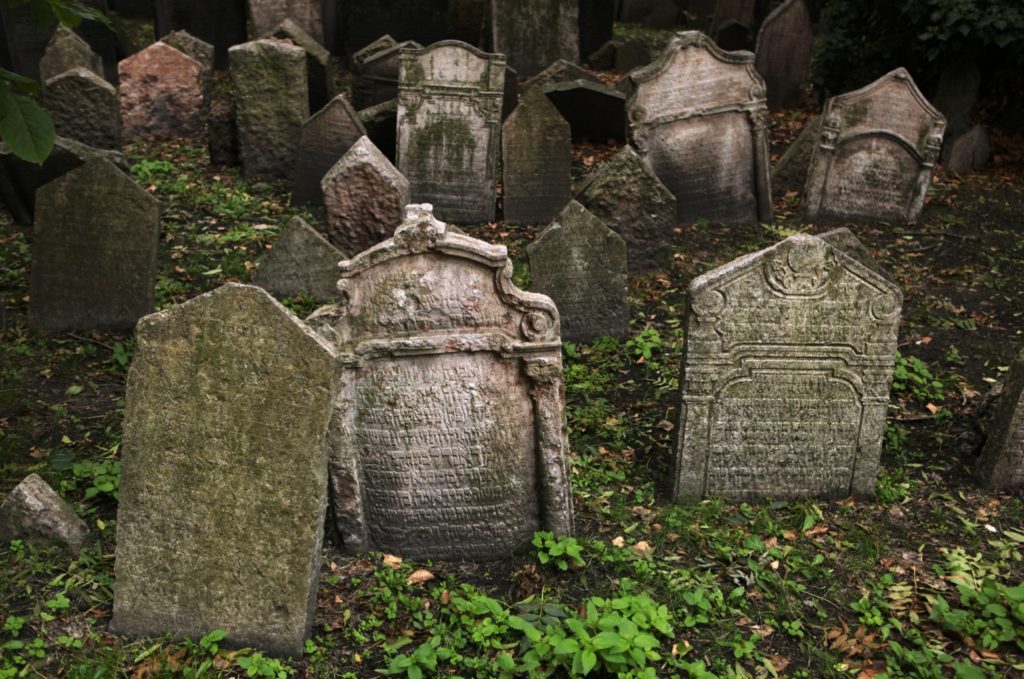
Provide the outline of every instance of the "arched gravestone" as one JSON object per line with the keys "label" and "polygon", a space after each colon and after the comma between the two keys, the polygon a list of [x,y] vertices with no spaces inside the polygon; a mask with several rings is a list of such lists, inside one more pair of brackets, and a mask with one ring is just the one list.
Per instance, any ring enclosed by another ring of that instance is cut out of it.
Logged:
{"label": "arched gravestone", "polygon": [[657,61],[630,74],[635,86],[626,104],[633,145],[649,167],[677,199],[677,219],[684,223],[702,218],[725,223],[753,223],[772,220],[765,94],[764,82],[755,69],[751,52],[723,52],[703,33],[691,31],[675,34]]}
{"label": "arched gravestone", "polygon": [[401,50],[398,114],[397,166],[410,183],[413,201],[429,201],[440,217],[455,223],[477,223],[493,221],[495,214],[497,162],[500,143],[501,115],[505,76],[505,60],[502,55],[488,54],[462,42],[449,40],[436,43],[421,50]]}
{"label": "arched gravestone", "polygon": [[548,297],[516,289],[511,282],[512,266],[505,249],[456,233],[433,217],[429,205],[410,205],[395,236],[340,264],[340,304],[319,309],[308,321],[336,346],[343,375],[330,430],[332,503],[338,530],[346,551],[382,550],[417,559],[497,559],[528,546],[537,529],[567,535],[573,532],[572,497],[568,475],[558,311]]}
{"label": "arched gravestone", "polygon": [[895,284],[856,259],[857,247],[834,247],[823,239],[801,234],[700,276],[690,284],[687,341],[683,363],[682,398],[674,489],[675,498],[727,497],[731,499],[868,496],[874,489],[895,355],[902,294]]}
{"label": "arched gravestone", "polygon": [[772,109],[798,106],[800,99],[800,86],[808,75],[813,45],[813,32],[810,15],[805,0],[788,0],[765,17],[757,36],[755,63],[766,84],[768,106]]}
{"label": "arched gravestone", "polygon": [[922,95],[905,69],[898,68],[864,88],[829,99],[824,107],[820,138],[812,156],[805,186],[804,202],[807,219],[880,219],[913,222],[919,216],[941,146],[945,127],[945,118]]}

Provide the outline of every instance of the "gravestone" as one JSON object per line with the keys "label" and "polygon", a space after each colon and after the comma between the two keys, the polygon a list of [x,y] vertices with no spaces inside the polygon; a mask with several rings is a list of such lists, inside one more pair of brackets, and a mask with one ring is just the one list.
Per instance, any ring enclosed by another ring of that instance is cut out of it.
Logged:
{"label": "gravestone", "polygon": [[347,257],[304,220],[297,216],[290,219],[274,243],[270,253],[264,256],[252,276],[253,283],[277,296],[287,297],[308,293],[318,301],[324,302],[337,298],[338,262]]}
{"label": "gravestone", "polygon": [[785,196],[788,191],[800,192],[805,184],[809,165],[820,134],[821,119],[817,116],[807,122],[799,134],[792,142],[772,169],[771,185],[773,193],[776,197]]}
{"label": "gravestone", "polygon": [[488,54],[459,41],[442,41],[420,50],[402,50],[397,131],[398,167],[409,182],[413,201],[430,201],[441,218],[457,223],[477,223],[493,221],[495,215],[496,181],[505,70],[503,55]]}
{"label": "gravestone", "polygon": [[801,87],[808,76],[814,39],[810,15],[805,0],[787,0],[765,17],[757,36],[755,65],[766,83],[768,107],[774,109],[799,107]]}
{"label": "gravestone", "polygon": [[326,212],[325,235],[334,246],[346,252],[360,252],[390,237],[402,220],[404,206],[410,202],[410,188],[407,180],[367,137],[361,137],[323,177],[321,186]]}
{"label": "gravestone", "polygon": [[683,0],[682,5],[683,14],[685,19],[684,24],[688,30],[696,30],[709,35],[715,27],[713,23],[718,4],[718,0]]}
{"label": "gravestone", "polygon": [[201,138],[204,133],[204,94],[205,88],[203,64],[164,42],[158,42],[119,62],[120,102],[124,139],[129,140],[146,139]]}
{"label": "gravestone", "polygon": [[155,0],[156,34],[162,36],[174,30],[183,30],[215,47],[215,67],[220,70],[228,66],[228,48],[243,43],[247,40],[246,17],[246,0],[220,0],[213,2],[206,0]]}
{"label": "gravestone", "polygon": [[754,47],[754,42],[750,27],[747,25],[735,20],[727,20],[720,24],[715,31],[714,38],[716,45],[725,51],[752,50]]}
{"label": "gravestone", "polygon": [[213,629],[224,629],[232,643],[282,655],[299,656],[310,631],[315,606],[327,496],[327,456],[325,437],[336,382],[333,350],[268,294],[255,286],[230,284],[140,320],[136,333],[137,346],[127,382],[115,570],[112,630],[120,634],[189,636],[196,639]]}
{"label": "gravestone", "polygon": [[86,524],[52,487],[38,475],[33,473],[24,478],[0,503],[0,543],[7,543],[16,539],[34,543],[58,542],[65,545],[76,553],[94,539]]}
{"label": "gravestone", "polygon": [[578,80],[589,80],[593,82],[599,82],[597,76],[575,64],[559,58],[541,72],[524,82],[524,89],[541,88],[550,84]]}
{"label": "gravestone", "polygon": [[331,67],[330,53],[312,36],[307,32],[294,20],[290,18],[285,18],[268,37],[290,41],[305,50],[306,54],[309,104],[309,110],[317,111],[326,105],[333,95],[334,91],[334,73]]}
{"label": "gravestone", "polygon": [[321,13],[321,0],[248,0],[249,14],[253,28],[252,38],[261,38],[272,32],[284,21],[290,19],[302,30],[309,35],[322,47],[324,43],[324,34]]}
{"label": "gravestone", "polygon": [[504,216],[507,224],[546,224],[556,217],[571,199],[571,149],[569,124],[542,92],[535,88],[527,91],[519,105],[504,123],[502,131],[502,152]]}
{"label": "gravestone", "polygon": [[701,218],[720,223],[744,223],[771,222],[772,215],[766,109],[764,83],[754,68],[753,55],[747,52],[724,52],[702,33],[692,31],[675,34],[657,61],[630,74],[634,89],[626,105],[633,145],[651,170],[677,198],[677,220],[690,223]]}
{"label": "gravestone", "polygon": [[977,98],[982,79],[982,74],[977,64],[969,59],[958,59],[942,70],[934,100],[934,105],[947,119],[947,134],[952,137],[960,135],[968,129],[970,122],[970,116]]}
{"label": "gravestone", "polygon": [[203,68],[204,99],[209,100],[213,83],[213,76],[215,60],[215,50],[213,45],[194,36],[183,30],[177,30],[169,33],[161,39],[161,42],[171,46],[199,62]]}
{"label": "gravestone", "polygon": [[675,198],[661,182],[648,171],[642,160],[628,144],[610,160],[600,166],[579,188],[575,199],[606,225],[621,236],[626,244],[628,271],[632,274],[665,269],[672,264],[672,241],[676,220]]}
{"label": "gravestone", "polygon": [[39,63],[39,72],[40,80],[47,80],[63,73],[76,67],[86,68],[100,77],[104,76],[103,62],[100,58],[85,41],[71,30],[63,26],[58,26],[51,37],[44,53]]}
{"label": "gravestone", "polygon": [[398,42],[390,35],[384,34],[372,42],[357,50],[352,54],[351,61],[356,70],[370,58],[379,53],[397,46]]}
{"label": "gravestone", "polygon": [[627,73],[635,69],[646,65],[651,62],[651,57],[649,48],[643,40],[637,38],[633,38],[624,41],[617,46],[615,53],[614,68],[621,74]]}
{"label": "gravestone", "polygon": [[103,149],[115,149],[120,147],[121,135],[121,115],[117,90],[105,80],[88,69],[78,67],[45,81],[41,101],[43,107],[49,115],[57,134]]}
{"label": "gravestone", "polygon": [[689,308],[674,492],[675,498],[725,497],[731,499],[872,496],[882,443],[903,294],[891,280],[817,237],[799,234],[767,249],[740,258],[695,279],[689,287]]}
{"label": "gravestone", "polygon": [[491,0],[490,8],[493,46],[495,51],[506,55],[508,64],[524,78],[532,77],[543,70],[556,59],[564,59],[572,63],[579,60],[579,9],[578,0]]}
{"label": "gravestone", "polygon": [[[37,22],[31,5],[23,2],[14,7],[8,2],[0,2],[0,65],[21,75],[37,80],[45,80],[40,73],[40,64],[52,35],[58,26],[56,22],[40,27]],[[109,82],[116,82],[116,61],[117,37],[106,25],[94,20],[83,20],[75,31],[100,58],[103,64],[102,76]],[[83,5],[107,13],[108,9],[106,0],[83,0]]]}
{"label": "gravestone", "polygon": [[422,49],[422,45],[414,41],[406,41],[383,49],[376,49],[372,53],[361,56],[360,60],[355,62],[355,76],[352,87],[354,105],[360,109],[397,98],[400,67],[400,57],[402,49]]}
{"label": "gravestone", "polygon": [[650,28],[662,30],[672,29],[680,20],[680,9],[676,0],[622,0],[620,20],[629,23],[639,23]]}
{"label": "gravestone", "polygon": [[579,30],[579,55],[590,55],[613,37],[613,26],[615,18],[615,3],[607,0],[578,0]]}
{"label": "gravestone", "polygon": [[309,118],[302,126],[298,148],[299,152],[295,154],[295,166],[292,172],[293,201],[318,204],[322,198],[320,183],[326,173],[366,131],[357,114],[343,95],[338,95],[322,109]]}
{"label": "gravestone", "polygon": [[873,271],[880,276],[889,280],[893,280],[891,276],[873,256],[863,244],[848,228],[840,227],[817,235],[817,237],[825,242],[834,249],[856,260]]}
{"label": "gravestone", "polygon": [[604,144],[610,140],[620,141],[625,139],[626,120],[624,107],[625,97],[621,92],[600,83],[585,79],[571,81],[555,82],[542,86],[541,90],[570,124],[573,142],[590,141]]}
{"label": "gravestone", "polygon": [[358,111],[358,115],[366,130],[367,135],[377,148],[392,162],[396,161],[397,137],[397,122],[398,102],[397,98]]}
{"label": "gravestone", "polygon": [[139,318],[153,310],[160,205],[157,200],[107,160],[97,157],[42,187],[37,192],[30,288],[29,325],[47,332],[96,329],[131,330]]}
{"label": "gravestone", "polygon": [[898,68],[864,88],[829,99],[822,114],[821,134],[812,156],[804,192],[804,205],[808,220],[831,219],[876,219],[912,222],[919,216],[942,142],[945,123],[943,116],[923,97],[906,70]]}
{"label": "gravestone", "polygon": [[991,150],[987,129],[982,124],[977,124],[966,132],[946,142],[942,155],[942,161],[944,169],[947,173],[964,173],[980,169],[986,166],[990,160]]}
{"label": "gravestone", "polygon": [[1000,489],[1012,489],[1024,486],[1024,406],[1021,401],[1024,396],[1024,353],[1017,356],[1012,363],[1005,379],[1003,391],[995,411],[985,444],[975,466],[975,475],[987,486]]}
{"label": "gravestone", "polygon": [[221,71],[215,77],[215,86],[209,90],[209,99],[207,125],[207,146],[211,164],[223,166],[239,165],[239,144],[235,113],[234,95],[229,75]]}
{"label": "gravestone", "polygon": [[608,40],[596,50],[589,54],[587,61],[590,67],[597,70],[612,70],[615,66],[615,62],[620,41],[612,40]]}
{"label": "gravestone", "polygon": [[243,173],[248,176],[261,175],[272,177],[286,177],[291,172],[303,124],[309,116],[305,49],[282,41],[262,39],[231,47],[230,51],[231,76],[235,94],[235,115]]}
{"label": "gravestone", "polygon": [[372,549],[417,559],[494,560],[529,547],[534,531],[545,529],[564,536],[573,532],[572,500],[568,474],[558,313],[552,301],[541,295],[520,291],[511,282],[512,266],[505,249],[456,233],[434,218],[428,205],[409,205],[403,222],[393,238],[341,264],[341,304],[319,310],[308,320],[336,346],[344,375],[330,432],[333,513],[345,552],[356,553]]}
{"label": "gravestone", "polygon": [[589,342],[599,337],[608,336],[623,338],[628,335],[629,312],[626,288],[626,245],[622,238],[576,201],[571,201],[557,217],[527,248],[530,269],[531,289],[551,298],[559,310],[562,341]]}

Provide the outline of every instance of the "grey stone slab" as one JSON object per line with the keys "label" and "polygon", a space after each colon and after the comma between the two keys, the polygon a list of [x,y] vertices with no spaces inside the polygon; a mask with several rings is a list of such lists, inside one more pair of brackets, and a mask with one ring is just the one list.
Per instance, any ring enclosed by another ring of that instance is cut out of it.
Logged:
{"label": "grey stone slab", "polygon": [[488,54],[459,41],[442,41],[420,50],[402,50],[399,93],[397,153],[398,167],[410,183],[413,201],[427,201],[433,204],[438,215],[445,220],[462,224],[493,221],[495,213],[497,166],[500,144],[501,114],[506,66],[503,55]]}
{"label": "grey stone slab", "polygon": [[228,48],[247,41],[246,14],[246,0],[220,0],[213,2],[206,0],[154,0],[156,35],[165,35],[171,31],[181,29],[215,47],[215,67],[220,70],[228,66]]}
{"label": "grey stone slab", "polygon": [[320,184],[327,171],[362,137],[366,135],[366,130],[357,114],[344,95],[338,95],[322,109],[313,115],[303,124],[292,176],[292,187],[293,201],[307,203],[320,203],[322,199]]}
{"label": "grey stone slab", "polygon": [[399,44],[391,35],[385,34],[377,39],[354,52],[351,59],[353,65],[358,68],[371,57],[379,53],[397,46]]}
{"label": "grey stone slab", "polygon": [[198,139],[205,135],[205,94],[207,87],[203,64],[164,42],[158,42],[118,63],[122,133],[125,140],[148,139],[168,140],[177,138]]}
{"label": "grey stone slab", "polygon": [[112,85],[88,69],[77,67],[45,81],[41,98],[42,106],[49,115],[57,134],[103,149],[118,149],[121,142],[121,118],[118,92]]}
{"label": "grey stone slab", "polygon": [[301,47],[282,41],[262,39],[229,48],[231,77],[235,95],[235,115],[243,173],[248,176],[286,177],[292,169],[301,134],[301,127],[309,116],[306,53]]}
{"label": "grey stone slab", "polygon": [[579,0],[491,0],[490,8],[493,45],[496,52],[505,54],[509,65],[525,78],[535,76],[558,58],[573,62],[579,61]]}
{"label": "grey stone slab", "polygon": [[327,455],[325,435],[337,382],[333,350],[266,292],[254,286],[230,284],[141,320],[136,333],[137,347],[127,381],[116,554],[112,630],[124,634],[191,636],[194,640],[214,629],[224,629],[232,643],[283,655],[299,656],[310,631],[315,604],[327,497]]}
{"label": "grey stone slab", "polygon": [[66,545],[75,552],[95,540],[86,524],[62,498],[41,477],[33,473],[23,479],[0,503],[0,544],[19,539],[29,542],[56,542]]}
{"label": "grey stone slab", "polygon": [[655,63],[631,73],[632,90],[626,105],[633,145],[652,171],[676,197],[678,221],[691,222],[701,219],[722,223],[746,223],[769,222],[772,218],[766,108],[764,83],[754,67],[754,55],[747,52],[724,52],[702,33],[692,31],[675,34]]}
{"label": "grey stone slab", "polygon": [[288,297],[306,293],[322,303],[338,298],[337,281],[339,277],[338,262],[349,257],[328,242],[328,240],[300,217],[292,217],[272,245],[270,252],[262,258],[252,277],[253,283],[277,296]]}
{"label": "grey stone slab", "polygon": [[77,67],[85,68],[93,72],[100,77],[104,77],[104,70],[102,60],[85,41],[71,30],[63,26],[58,26],[51,37],[39,63],[39,78],[44,81]]}
{"label": "grey stone slab", "polygon": [[569,124],[541,91],[535,88],[527,91],[519,105],[504,123],[502,133],[502,155],[504,216],[507,224],[547,224],[558,215],[571,199],[571,137]]}
{"label": "grey stone slab", "polygon": [[360,49],[385,34],[393,36],[397,41],[414,40],[424,45],[447,39],[457,39],[483,48],[489,40],[486,17],[489,0],[376,0],[369,2],[358,0],[342,0],[341,24],[338,31],[345,48],[349,52]]}
{"label": "grey stone slab", "polygon": [[573,200],[558,216],[527,248],[532,290],[550,297],[559,310],[562,341],[587,342],[603,336],[622,338],[628,335],[629,312],[626,287],[626,245],[622,238],[577,202]]}
{"label": "grey stone slab", "polygon": [[991,159],[991,148],[987,129],[979,123],[966,132],[952,139],[946,141],[942,155],[942,162],[945,171],[949,173],[964,173],[980,169],[986,166]]}
{"label": "grey stone slab", "polygon": [[817,116],[807,122],[799,134],[785,151],[772,170],[771,188],[776,197],[784,196],[789,191],[802,191],[806,181],[809,165],[820,135],[821,123],[821,118]]}
{"label": "grey stone slab", "polygon": [[933,101],[934,105],[947,119],[947,132],[951,137],[965,133],[970,125],[970,117],[976,101],[982,80],[982,74],[977,64],[969,59],[957,59],[942,71]]}
{"label": "grey stone slab", "polygon": [[549,83],[540,88],[570,124],[573,141],[592,141],[598,143],[605,143],[611,140],[621,141],[625,139],[626,118],[625,113],[625,96],[620,91],[589,79]]}
{"label": "grey stone slab", "polygon": [[359,110],[358,114],[367,132],[367,135],[378,149],[393,163],[396,159],[397,137],[397,122],[398,100],[396,98],[368,108]]}
{"label": "grey stone slab", "polygon": [[975,466],[975,475],[987,486],[1000,489],[1024,488],[1024,398],[1024,353],[1020,353],[1013,361],[1003,383],[1003,392],[995,409],[984,446]]}
{"label": "grey stone slab", "polygon": [[627,73],[635,69],[649,64],[652,60],[650,50],[645,42],[638,38],[632,38],[622,42],[616,47],[614,66],[615,70],[622,74]]}
{"label": "grey stone slab", "polygon": [[672,242],[676,219],[675,197],[646,167],[636,152],[628,144],[614,157],[598,168],[577,191],[576,200],[624,239],[627,249],[628,270],[632,274],[668,269],[672,262]]}
{"label": "grey stone slab", "polygon": [[526,81],[523,89],[536,88],[541,88],[554,83],[581,80],[588,80],[596,83],[600,81],[596,75],[577,65],[559,58],[542,71]]}
{"label": "grey stone slab", "polygon": [[192,35],[185,30],[175,30],[164,36],[160,41],[175,48],[194,59],[201,64],[203,71],[204,97],[207,101],[210,96],[213,83],[213,75],[215,64],[215,49],[213,45]]}
{"label": "grey stone slab", "polygon": [[502,121],[504,122],[512,112],[518,104],[519,98],[519,80],[517,72],[513,69],[506,66],[503,90],[502,109]]}
{"label": "grey stone slab", "polygon": [[834,249],[856,260],[887,280],[893,281],[891,274],[872,256],[870,252],[856,236],[847,227],[840,227],[817,235],[818,238],[824,241]]}
{"label": "grey stone slab", "polygon": [[153,310],[160,205],[158,201],[106,159],[95,158],[40,188],[37,193],[30,286],[29,322],[31,326],[50,332],[95,329],[131,330],[139,318]]}
{"label": "grey stone slab", "polygon": [[810,15],[805,0],[787,0],[768,15],[762,24],[757,36],[755,65],[766,82],[768,107],[772,109],[793,108],[799,106],[801,89],[809,74],[814,38]]}
{"label": "grey stone slab", "polygon": [[810,163],[804,193],[805,214],[809,220],[838,220],[875,219],[912,222],[918,218],[942,143],[946,120],[921,94],[907,71],[900,67],[864,88],[828,99],[823,110],[821,133]]}
{"label": "grey stone slab", "polygon": [[[0,64],[12,71],[36,80],[46,80],[41,77],[40,65],[51,38],[58,25],[56,21],[40,26],[30,3],[19,3],[15,8],[9,3],[0,3]],[[84,40],[103,63],[103,69],[100,74],[109,82],[116,83],[116,61],[117,37],[107,26],[97,21],[83,20],[73,31]],[[108,8],[106,0],[84,0],[82,4],[107,14]]]}
{"label": "grey stone slab", "polygon": [[252,23],[253,31],[251,38],[261,38],[272,32],[285,20],[291,20],[303,31],[312,37],[322,48],[324,41],[324,33],[321,14],[321,0],[248,0],[249,16]]}
{"label": "grey stone slab", "polygon": [[732,499],[869,496],[874,492],[897,343],[902,294],[894,283],[817,237],[801,234],[700,276],[690,286],[674,496],[692,499],[715,495]]}
{"label": "grey stone slab", "polygon": [[341,264],[342,303],[316,311],[309,321],[337,347],[344,374],[330,431],[333,515],[345,550],[354,554],[371,548],[417,559],[499,559],[529,547],[534,530],[545,530],[568,536],[573,530],[572,499],[568,476],[558,312],[548,297],[518,290],[511,282],[512,267],[506,249],[456,233],[433,217],[428,205],[411,205],[394,237]]}
{"label": "grey stone slab", "polygon": [[330,53],[309,33],[296,21],[289,17],[281,21],[266,37],[288,40],[306,51],[309,104],[310,111],[317,111],[326,105],[335,92],[333,80],[334,73],[331,67]]}

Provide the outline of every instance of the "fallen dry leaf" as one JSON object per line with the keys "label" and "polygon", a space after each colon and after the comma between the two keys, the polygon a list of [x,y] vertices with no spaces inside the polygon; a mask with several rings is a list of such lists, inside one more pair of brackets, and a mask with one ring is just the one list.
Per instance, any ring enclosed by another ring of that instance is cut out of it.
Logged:
{"label": "fallen dry leaf", "polygon": [[406,583],[407,585],[420,584],[432,580],[435,576],[429,571],[425,569],[417,569],[407,578]]}
{"label": "fallen dry leaf", "polygon": [[621,548],[625,546],[625,539],[621,536],[616,536],[612,541],[613,546]]}
{"label": "fallen dry leaf", "polygon": [[653,550],[652,546],[646,541],[640,541],[632,546],[632,550],[641,556],[645,556],[652,552]]}
{"label": "fallen dry leaf", "polygon": [[403,560],[399,557],[393,555],[387,554],[383,558],[383,563],[393,569],[397,569],[401,565]]}

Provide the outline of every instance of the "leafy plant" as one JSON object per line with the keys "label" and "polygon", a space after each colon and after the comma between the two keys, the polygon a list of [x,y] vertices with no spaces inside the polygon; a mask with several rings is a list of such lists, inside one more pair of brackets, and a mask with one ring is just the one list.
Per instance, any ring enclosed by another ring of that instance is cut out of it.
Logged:
{"label": "leafy plant", "polygon": [[938,402],[944,400],[944,383],[934,376],[925,362],[914,356],[905,356],[897,351],[893,375],[893,390],[898,392],[909,393],[921,403]]}
{"label": "leafy plant", "polygon": [[585,565],[582,555],[582,546],[572,537],[555,538],[551,532],[545,531],[535,532],[532,543],[537,549],[537,559],[542,564],[552,564],[563,571],[569,570],[570,566],[581,567]]}

